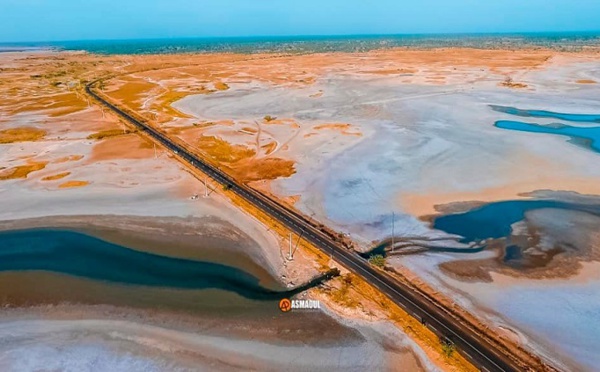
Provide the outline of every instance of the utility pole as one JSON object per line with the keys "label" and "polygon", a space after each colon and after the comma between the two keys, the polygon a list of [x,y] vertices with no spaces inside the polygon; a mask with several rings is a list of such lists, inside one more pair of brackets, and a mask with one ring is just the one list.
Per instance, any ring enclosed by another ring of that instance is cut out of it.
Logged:
{"label": "utility pole", "polygon": [[289,238],[289,249],[288,260],[293,260],[293,255],[292,238],[292,234],[290,231]]}
{"label": "utility pole", "polygon": [[157,156],[156,143],[152,144],[154,145],[154,156],[156,160],[157,158]]}
{"label": "utility pole", "polygon": [[209,196],[208,187],[208,179],[209,178],[205,177],[205,183],[204,181],[205,187],[205,198]]}
{"label": "utility pole", "polygon": [[292,258],[293,256],[293,255],[297,249],[299,244],[305,231],[304,228],[299,236],[298,241],[297,240],[296,244],[293,249],[292,254]]}
{"label": "utility pole", "polygon": [[394,249],[394,228],[395,218],[395,214],[396,213],[392,212],[392,237],[391,250],[393,253]]}

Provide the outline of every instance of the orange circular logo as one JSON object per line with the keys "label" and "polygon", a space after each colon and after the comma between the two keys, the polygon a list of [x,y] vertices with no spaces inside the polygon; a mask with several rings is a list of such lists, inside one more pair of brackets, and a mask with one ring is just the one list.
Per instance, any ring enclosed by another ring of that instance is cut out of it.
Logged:
{"label": "orange circular logo", "polygon": [[279,301],[279,307],[282,312],[288,312],[292,309],[291,302],[289,299],[285,298]]}

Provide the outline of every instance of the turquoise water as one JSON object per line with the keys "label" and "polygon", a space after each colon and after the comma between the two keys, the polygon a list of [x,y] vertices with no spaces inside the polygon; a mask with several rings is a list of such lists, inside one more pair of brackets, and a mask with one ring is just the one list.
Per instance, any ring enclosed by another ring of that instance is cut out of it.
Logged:
{"label": "turquoise water", "polygon": [[[576,127],[558,123],[546,125],[533,123],[527,123],[518,121],[500,120],[495,123],[496,127],[504,129],[537,133],[543,133],[566,136],[571,138],[571,142],[588,148],[596,152],[600,152],[600,126],[595,126]],[[516,116],[524,117],[549,118],[582,123],[600,123],[600,114],[580,114],[560,113],[542,110],[527,110],[511,107],[490,105],[490,107],[496,111]]]}
{"label": "turquoise water", "polygon": [[560,113],[542,110],[525,110],[511,107],[491,105],[490,107],[495,111],[496,111],[522,117],[549,118],[575,122],[583,122],[600,123],[600,114],[578,114]]}
{"label": "turquoise water", "polygon": [[51,48],[65,50],[84,50],[92,53],[107,54],[161,54],[191,52],[227,52],[250,53],[268,52],[289,53],[306,53],[340,51],[366,51],[376,49],[399,47],[431,48],[454,47],[513,49],[528,47],[540,47],[561,50],[579,50],[583,47],[593,45],[600,46],[600,33],[536,33],[514,34],[464,34],[442,35],[370,35],[257,37],[148,39],[144,40],[106,40],[22,43],[0,43],[0,49],[5,48],[24,47]]}
{"label": "turquoise water", "polygon": [[537,133],[545,133],[570,137],[573,143],[589,148],[596,152],[600,152],[600,126],[592,127],[575,127],[561,124],[545,125],[526,123],[515,121],[498,121],[494,124],[498,128]]}
{"label": "turquoise water", "polygon": [[258,279],[247,273],[236,268],[214,263],[169,257],[134,250],[107,242],[84,234],[69,231],[68,230],[28,230],[9,232],[0,232],[0,272],[47,271],[112,283],[152,287],[159,287],[179,289],[213,289],[229,291],[250,299],[263,300],[280,299],[284,293],[275,288],[265,288],[260,284]]}
{"label": "turquoise water", "polygon": [[465,212],[446,215],[438,217],[433,221],[433,228],[452,234],[462,236],[461,242],[466,243],[481,241],[490,238],[495,239],[511,236],[511,225],[524,219],[525,215],[528,211],[547,208],[572,210],[585,212],[600,216],[600,204],[582,204],[570,203],[553,200],[512,200],[491,203],[470,210]]}

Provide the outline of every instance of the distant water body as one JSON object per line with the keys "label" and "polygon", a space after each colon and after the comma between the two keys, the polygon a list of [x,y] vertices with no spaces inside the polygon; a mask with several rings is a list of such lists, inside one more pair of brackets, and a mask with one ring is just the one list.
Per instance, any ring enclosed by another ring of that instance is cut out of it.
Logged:
{"label": "distant water body", "polygon": [[362,52],[377,49],[382,49],[399,47],[416,48],[462,47],[490,49],[549,48],[559,50],[577,51],[585,47],[600,47],[600,32],[588,33],[539,33],[517,34],[464,34],[442,35],[409,35],[323,36],[266,37],[188,38],[132,40],[110,40],[15,43],[0,43],[0,51],[18,48],[30,48],[79,51],[101,54],[158,54],[227,52],[244,53],[289,53],[296,54],[340,51],[345,52]]}
{"label": "distant water body", "polygon": [[545,125],[534,123],[527,123],[518,121],[506,120],[496,121],[495,126],[499,128],[520,131],[536,133],[545,133],[570,137],[570,142],[589,148],[594,151],[600,153],[600,114],[579,114],[561,113],[542,110],[525,110],[512,107],[496,106],[492,104],[491,108],[496,111],[516,116],[538,118],[549,118],[580,123],[593,123],[593,125],[579,126],[572,126],[560,123],[556,123]]}

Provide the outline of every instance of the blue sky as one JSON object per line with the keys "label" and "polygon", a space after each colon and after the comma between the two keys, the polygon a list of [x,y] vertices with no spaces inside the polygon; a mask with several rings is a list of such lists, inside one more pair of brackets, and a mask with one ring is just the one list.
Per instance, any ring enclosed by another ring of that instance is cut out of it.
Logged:
{"label": "blue sky", "polygon": [[548,31],[600,31],[600,0],[340,0],[96,0],[0,0],[0,42],[100,39],[280,35],[386,34],[395,33],[525,32]]}

